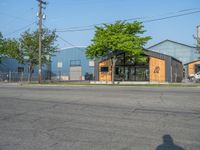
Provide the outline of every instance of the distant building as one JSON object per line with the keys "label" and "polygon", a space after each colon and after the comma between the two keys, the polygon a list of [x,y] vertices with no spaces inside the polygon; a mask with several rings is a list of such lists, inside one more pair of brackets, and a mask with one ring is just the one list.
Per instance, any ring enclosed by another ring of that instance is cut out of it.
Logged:
{"label": "distant building", "polygon": [[[72,48],[67,48],[59,50],[52,55],[51,59],[51,63],[48,65],[43,65],[42,70],[43,80],[51,80],[49,79],[56,80],[93,80],[94,78],[94,61],[90,60],[87,59],[85,55],[85,47],[70,47]],[[29,71],[29,67],[28,63],[22,64],[20,64],[14,59],[9,58],[5,57],[1,57],[0,62],[0,81],[3,80],[3,81],[7,80],[13,81],[17,81],[21,80],[21,75],[23,75],[23,80],[28,80]],[[38,78],[38,68],[36,65],[33,70],[32,79],[33,80],[37,80]]]}
{"label": "distant building", "polygon": [[51,64],[51,79],[56,80],[92,80],[94,77],[94,61],[86,59],[85,52],[86,48],[84,47],[72,47],[70,48],[66,48],[58,50],[51,59],[52,63]]}
{"label": "distant building", "polygon": [[[22,64],[18,63],[17,60],[10,58],[2,56],[1,55],[0,62],[0,81],[4,81],[8,80],[13,81],[25,80],[26,82],[28,79],[29,71],[29,67],[28,63]],[[37,81],[38,79],[38,68],[36,65],[33,69],[32,74],[32,79],[33,81]],[[42,73],[43,79],[47,80],[48,78],[48,73],[46,65],[43,65],[42,69]]]}
{"label": "distant building", "polygon": [[196,47],[192,46],[191,46],[177,42],[169,40],[165,40],[152,46],[148,48],[149,50],[164,54],[171,56],[179,60],[184,64],[194,61],[198,59],[199,55],[197,52],[197,51]]}
{"label": "distant building", "polygon": [[196,74],[194,73],[200,72],[200,60],[196,60],[185,64],[186,69],[186,73],[189,78],[190,76]]}

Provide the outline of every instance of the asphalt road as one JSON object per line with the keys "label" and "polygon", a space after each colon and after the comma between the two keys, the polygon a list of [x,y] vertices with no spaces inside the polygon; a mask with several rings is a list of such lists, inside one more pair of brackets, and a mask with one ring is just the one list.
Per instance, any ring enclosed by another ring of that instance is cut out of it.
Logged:
{"label": "asphalt road", "polygon": [[200,150],[200,88],[184,88],[150,87],[111,87],[101,86],[93,87],[86,86],[58,87],[18,86],[0,85],[0,150]]}

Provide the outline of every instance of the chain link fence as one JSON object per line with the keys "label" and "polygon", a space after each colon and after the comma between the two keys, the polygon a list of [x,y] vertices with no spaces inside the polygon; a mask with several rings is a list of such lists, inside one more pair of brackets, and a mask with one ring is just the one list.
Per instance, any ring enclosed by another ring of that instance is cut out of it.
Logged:
{"label": "chain link fence", "polygon": [[[28,82],[29,80],[29,73],[19,72],[0,72],[0,82]],[[36,74],[32,74],[31,82],[32,81],[37,81],[38,79],[38,75]],[[43,76],[43,80],[49,80],[48,74],[46,73],[44,73]]]}
{"label": "chain link fence", "polygon": [[[8,83],[11,82],[29,82],[29,73],[19,72],[0,72],[0,82]],[[65,73],[59,72],[58,74],[54,74],[49,72],[43,72],[42,79],[44,81],[48,81],[46,82],[53,81],[51,82],[58,81],[71,81],[69,73]],[[77,81],[83,81],[87,80],[88,81],[93,80],[93,74],[86,73],[86,74],[81,76]],[[34,73],[33,72],[31,81],[34,82],[38,81],[38,74]]]}

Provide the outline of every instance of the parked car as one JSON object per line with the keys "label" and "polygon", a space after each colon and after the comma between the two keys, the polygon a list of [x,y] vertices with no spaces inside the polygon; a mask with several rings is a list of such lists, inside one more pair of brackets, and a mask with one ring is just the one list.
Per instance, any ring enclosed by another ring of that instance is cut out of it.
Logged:
{"label": "parked car", "polygon": [[200,80],[200,71],[198,72],[195,74],[194,73],[194,77],[196,80]]}
{"label": "parked car", "polygon": [[200,81],[200,71],[194,74],[190,74],[189,78],[188,76],[189,80],[194,81]]}

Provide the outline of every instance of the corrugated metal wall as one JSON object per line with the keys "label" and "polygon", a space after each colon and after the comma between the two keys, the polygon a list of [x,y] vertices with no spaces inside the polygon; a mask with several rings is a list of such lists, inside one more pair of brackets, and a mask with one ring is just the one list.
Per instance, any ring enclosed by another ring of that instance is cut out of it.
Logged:
{"label": "corrugated metal wall", "polygon": [[173,42],[169,40],[165,40],[167,41],[161,42],[161,43],[151,47],[148,49],[159,53],[160,53],[168,55],[173,57],[179,60],[184,64],[195,60],[198,59],[198,54],[196,52],[196,48],[195,48],[191,46],[187,46],[183,44],[178,44],[180,43]]}
{"label": "corrugated metal wall", "polygon": [[[19,73],[18,67],[23,68],[23,75],[25,80],[29,79],[28,78],[29,72],[29,67],[28,63],[23,64],[19,64],[16,60],[11,58],[3,57],[2,59],[1,57],[0,68],[0,73],[3,74],[7,74],[11,73],[13,76],[17,76],[15,77],[18,78],[18,71]],[[46,80],[48,78],[47,75],[47,66],[45,65],[44,64],[42,68],[43,80]],[[32,73],[33,80],[37,80],[38,78],[38,68],[36,65],[33,69],[33,75]],[[18,79],[16,79],[17,82]]]}
{"label": "corrugated metal wall", "polygon": [[[51,60],[52,60],[52,66],[51,70],[52,72],[52,76],[59,76],[61,73],[61,76],[64,76],[70,79],[70,66],[76,65],[81,66],[82,70],[82,75],[84,80],[84,76],[88,73],[89,74],[93,74],[94,76],[94,66],[89,66],[89,60],[86,58],[85,53],[85,47],[73,47],[71,48],[62,49],[55,53]],[[71,62],[80,62],[80,64],[71,64]],[[62,65],[61,67],[58,67],[58,62],[63,64]]]}

